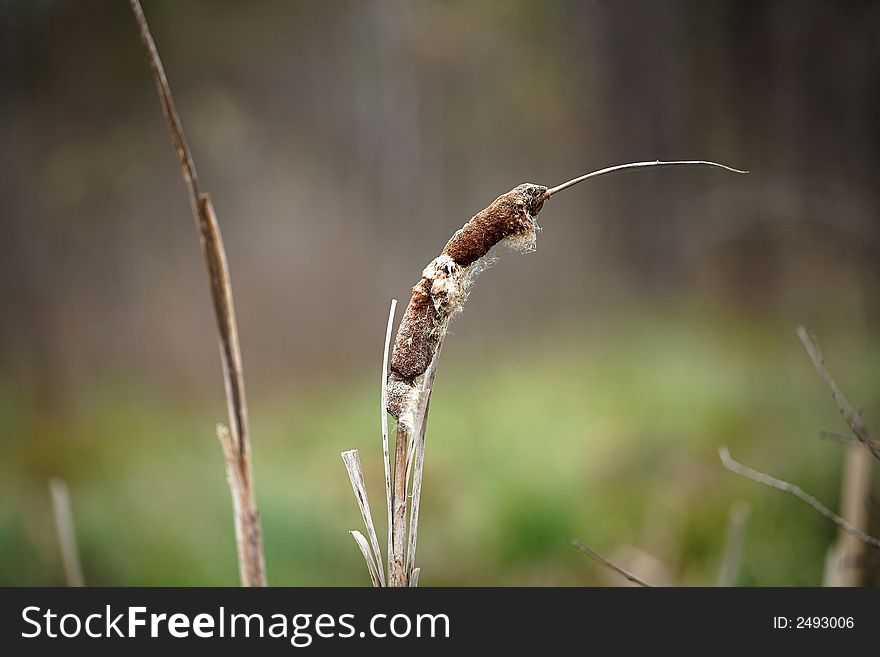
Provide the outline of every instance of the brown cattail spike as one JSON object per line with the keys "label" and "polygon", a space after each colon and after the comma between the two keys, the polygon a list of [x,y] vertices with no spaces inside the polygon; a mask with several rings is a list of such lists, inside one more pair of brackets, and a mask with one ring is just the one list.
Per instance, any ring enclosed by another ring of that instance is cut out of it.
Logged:
{"label": "brown cattail spike", "polygon": [[535,218],[542,208],[547,187],[535,184],[526,183],[497,198],[492,204],[475,216],[453,235],[444,248],[443,254],[448,255],[454,262],[463,267],[469,266],[486,255],[491,248],[502,240],[516,235],[534,233],[536,227]]}
{"label": "brown cattail spike", "polygon": [[411,298],[399,326],[392,353],[387,389],[388,411],[405,425],[418,398],[416,379],[424,374],[451,319],[463,307],[473,278],[479,269],[476,264],[499,242],[506,241],[515,248],[533,250],[538,228],[536,218],[543,206],[545,186],[526,183],[499,197],[457,231],[445,246],[442,253],[425,268],[419,281],[413,288]]}

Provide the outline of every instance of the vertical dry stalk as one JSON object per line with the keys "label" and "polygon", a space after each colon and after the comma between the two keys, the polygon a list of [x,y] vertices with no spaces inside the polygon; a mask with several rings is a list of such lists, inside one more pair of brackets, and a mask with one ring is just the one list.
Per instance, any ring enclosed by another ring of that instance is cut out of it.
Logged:
{"label": "vertical dry stalk", "polygon": [[[870,523],[868,505],[871,495],[871,487],[874,459],[861,445],[855,444],[847,447],[844,461],[841,488],[841,515],[855,527],[862,531],[867,531]],[[827,586],[853,587],[862,585],[865,575],[865,561],[867,550],[864,542],[842,531],[832,549],[832,555],[822,583]]]}
{"label": "vertical dry stalk", "polygon": [[735,586],[740,566],[745,529],[751,507],[745,502],[740,502],[733,507],[731,511],[726,540],[719,570],[717,586],[722,587],[730,587]]}
{"label": "vertical dry stalk", "polygon": [[[404,423],[398,423],[396,434],[395,483],[393,494],[393,512],[392,525],[393,539],[392,558],[389,562],[389,585],[399,587],[416,586],[418,577],[415,573],[415,559],[424,461],[426,428],[432,390],[443,342],[442,337],[438,342],[433,356],[424,374],[415,411],[413,415],[413,426],[410,431]],[[409,523],[407,526],[407,499],[409,503]]]}
{"label": "vertical dry stalk", "polygon": [[389,436],[387,410],[387,391],[386,384],[388,377],[388,367],[391,337],[397,304],[397,299],[391,300],[384,344],[382,372],[380,384],[380,409],[383,449],[383,453],[387,514],[387,554],[389,558],[389,566],[388,579],[390,579],[390,562],[393,549],[393,498],[391,476],[391,466],[389,444]]}
{"label": "vertical dry stalk", "polygon": [[254,496],[249,455],[249,448],[242,459],[237,444],[225,425],[218,423],[216,430],[226,465],[227,479],[233,503],[234,522],[241,586],[258,587],[267,585],[262,537],[259,516]]}
{"label": "vertical dry stalk", "polygon": [[78,551],[72,509],[68,487],[62,479],[54,477],[49,479],[49,488],[55,522],[66,582],[71,587],[84,587],[85,583]]}
{"label": "vertical dry stalk", "polygon": [[[419,569],[415,567],[419,514],[424,465],[425,441],[430,401],[437,367],[445,336],[440,338],[418,389],[418,397],[412,416],[412,429],[399,420],[396,431],[395,485],[393,493],[393,508],[392,529],[393,537],[392,556],[389,560],[389,587],[417,587]],[[407,500],[409,504],[409,523],[407,524]]]}
{"label": "vertical dry stalk", "polygon": [[406,426],[399,423],[396,430],[395,447],[394,482],[392,493],[392,552],[389,561],[389,587],[403,587],[408,586],[405,567],[407,482],[406,474],[407,448],[409,441],[409,432]]}
{"label": "vertical dry stalk", "polygon": [[250,458],[250,444],[242,363],[229,272],[220,229],[209,195],[201,192],[194,164],[155,43],[138,0],[129,0],[149,62],[170,134],[180,165],[199,235],[208,275],[219,336],[219,343],[229,419],[229,429],[218,428],[218,435],[223,451],[235,512],[235,525],[242,586],[266,586],[266,581],[262,534],[254,495]]}

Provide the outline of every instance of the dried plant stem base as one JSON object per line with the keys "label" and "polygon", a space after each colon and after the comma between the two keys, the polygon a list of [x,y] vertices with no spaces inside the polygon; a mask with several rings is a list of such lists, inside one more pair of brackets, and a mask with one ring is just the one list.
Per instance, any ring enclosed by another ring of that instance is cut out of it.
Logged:
{"label": "dried plant stem base", "polygon": [[396,430],[395,449],[394,485],[392,496],[393,519],[392,524],[392,534],[393,550],[389,563],[389,585],[393,587],[400,587],[407,586],[408,579],[405,566],[406,558],[405,552],[406,546],[406,526],[407,490],[406,465],[409,440],[409,434],[405,425],[399,423]]}
{"label": "dried plant stem base", "polygon": [[233,503],[235,531],[239,563],[241,586],[252,587],[266,586],[265,564],[262,546],[262,536],[259,515],[253,493],[249,451],[242,454],[225,425],[217,424],[217,435],[220,442],[226,464],[227,478]]}

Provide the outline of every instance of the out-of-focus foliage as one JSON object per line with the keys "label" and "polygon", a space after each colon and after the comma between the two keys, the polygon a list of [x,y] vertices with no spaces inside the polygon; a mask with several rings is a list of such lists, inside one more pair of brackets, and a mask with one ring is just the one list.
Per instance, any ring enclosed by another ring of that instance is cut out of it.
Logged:
{"label": "out-of-focus foliage", "polygon": [[[817,439],[820,427],[842,428],[842,420],[788,326],[757,326],[741,318],[670,310],[645,316],[639,312],[613,320],[579,322],[551,335],[484,352],[448,347],[432,404],[419,557],[426,585],[511,584],[582,585],[608,581],[603,571],[569,545],[574,536],[609,554],[623,545],[637,546],[660,559],[679,584],[714,584],[731,506],[743,498],[751,503],[740,585],[818,585],[834,527],[794,498],[758,486],[721,469],[716,448],[725,443],[740,460],[794,480],[834,507],[837,503],[842,446]],[[48,474],[65,473],[71,487],[87,576],[92,584],[234,584],[237,576],[228,493],[210,419],[223,417],[221,403],[198,408],[126,384],[92,393],[77,417],[59,424],[20,403],[9,391],[3,398],[4,433],[31,438],[2,443],[2,514],[0,518],[0,581],[6,584],[59,583],[61,576],[45,485]],[[253,403],[255,476],[264,525],[270,581],[275,584],[366,584],[362,560],[346,531],[361,523],[338,453],[345,448],[360,448],[376,515],[381,519],[382,477],[375,377],[368,375],[336,388],[284,391]],[[844,332],[825,342],[844,386],[859,400],[877,397],[880,351]]]}

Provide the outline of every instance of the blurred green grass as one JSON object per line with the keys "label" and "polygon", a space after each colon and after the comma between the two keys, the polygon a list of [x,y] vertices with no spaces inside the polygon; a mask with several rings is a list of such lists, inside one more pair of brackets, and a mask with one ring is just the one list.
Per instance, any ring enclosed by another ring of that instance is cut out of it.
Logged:
{"label": "blurred green grass", "polygon": [[[835,509],[844,447],[817,439],[819,430],[844,426],[794,333],[794,327],[753,317],[733,317],[703,309],[628,313],[572,324],[544,338],[467,354],[451,340],[438,374],[429,425],[419,553],[423,585],[590,585],[608,582],[608,575],[569,544],[575,536],[606,555],[623,545],[637,546],[664,562],[677,584],[714,584],[731,506],[741,499],[751,501],[752,511],[746,531],[739,585],[818,585],[826,552],[836,529],[796,499],[737,477],[720,467],[716,447],[726,443],[737,460],[797,483]],[[8,380],[0,395],[0,585],[63,584],[46,487],[47,477],[60,474],[70,485],[86,579],[93,585],[235,585],[237,577],[229,496],[213,426],[225,418],[222,403],[196,408],[123,380],[90,392],[75,417],[54,418],[38,412]],[[380,536],[385,536],[376,372],[365,372],[360,379],[303,391],[280,391],[251,400],[255,480],[264,529],[271,585],[367,585],[364,564],[347,531],[361,525],[339,452],[359,448]],[[856,407],[878,397],[880,349],[838,329],[819,332],[830,368]]]}

